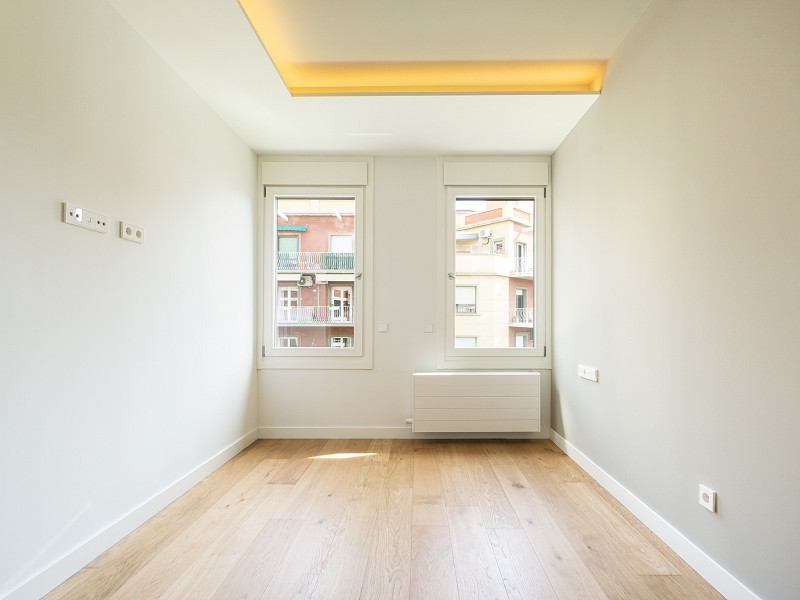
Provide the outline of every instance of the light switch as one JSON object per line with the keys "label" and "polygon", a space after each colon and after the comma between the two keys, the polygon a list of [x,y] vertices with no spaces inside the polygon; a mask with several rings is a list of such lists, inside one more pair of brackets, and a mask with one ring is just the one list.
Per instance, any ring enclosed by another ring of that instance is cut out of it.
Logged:
{"label": "light switch", "polygon": [[388,332],[389,330],[389,324],[387,323],[379,323],[378,326],[378,331],[381,332]]}
{"label": "light switch", "polygon": [[432,333],[433,331],[433,323],[426,322],[423,326],[423,332],[426,333]]}

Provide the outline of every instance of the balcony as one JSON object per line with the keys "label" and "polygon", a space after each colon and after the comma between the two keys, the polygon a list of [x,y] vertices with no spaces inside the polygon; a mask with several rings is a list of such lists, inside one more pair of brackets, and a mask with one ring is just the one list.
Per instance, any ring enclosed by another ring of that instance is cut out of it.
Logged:
{"label": "balcony", "polygon": [[528,328],[533,327],[534,313],[534,308],[512,308],[509,312],[509,325],[516,327],[524,327]]}
{"label": "balcony", "polygon": [[354,271],[355,267],[354,253],[308,252],[277,252],[277,271],[322,271],[326,272],[333,271]]}
{"label": "balcony", "polygon": [[282,325],[288,324],[297,325],[353,325],[353,307],[349,306],[299,306],[301,307],[278,308],[276,315],[277,324]]}
{"label": "balcony", "polygon": [[476,304],[458,304],[458,302],[455,306],[457,315],[473,315],[477,314],[477,309]]}
{"label": "balcony", "polygon": [[513,272],[519,274],[532,275],[533,271],[533,266],[532,262],[526,257],[518,257],[513,260]]}

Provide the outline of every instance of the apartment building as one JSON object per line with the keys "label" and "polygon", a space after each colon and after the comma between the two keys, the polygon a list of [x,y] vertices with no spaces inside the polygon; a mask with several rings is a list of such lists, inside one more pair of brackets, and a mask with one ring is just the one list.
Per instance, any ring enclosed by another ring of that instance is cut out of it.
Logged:
{"label": "apartment building", "polygon": [[534,285],[533,200],[459,200],[457,208],[455,279],[456,346],[461,347],[483,347],[498,348],[531,347],[535,346]]}
{"label": "apartment building", "polygon": [[276,280],[272,286],[276,294],[275,307],[275,347],[318,347],[349,348],[353,346],[354,322],[354,298],[353,289],[355,274],[355,210],[352,200],[326,199],[305,200],[280,199],[276,207],[277,215],[275,265]]}

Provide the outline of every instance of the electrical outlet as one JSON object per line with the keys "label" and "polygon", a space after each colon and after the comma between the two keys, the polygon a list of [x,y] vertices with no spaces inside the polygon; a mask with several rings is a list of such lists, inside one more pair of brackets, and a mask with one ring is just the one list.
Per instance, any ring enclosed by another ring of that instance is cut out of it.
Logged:
{"label": "electrical outlet", "polygon": [[699,493],[698,500],[700,505],[712,512],[716,513],[716,492],[701,484],[699,486]]}
{"label": "electrical outlet", "polygon": [[137,243],[144,243],[144,231],[142,227],[136,226],[129,223],[120,222],[120,238]]}
{"label": "electrical outlet", "polygon": [[63,210],[62,217],[62,222],[105,234],[108,232],[108,222],[105,216],[70,203],[62,203]]}
{"label": "electrical outlet", "polygon": [[595,382],[599,382],[599,371],[597,368],[593,368],[583,365],[579,365],[578,369],[578,373],[579,377]]}

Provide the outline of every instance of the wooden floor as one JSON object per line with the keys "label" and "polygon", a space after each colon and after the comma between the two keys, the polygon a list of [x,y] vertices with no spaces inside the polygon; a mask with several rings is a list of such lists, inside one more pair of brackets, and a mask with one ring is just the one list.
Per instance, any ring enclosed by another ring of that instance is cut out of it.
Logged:
{"label": "wooden floor", "polygon": [[723,598],[550,441],[270,440],[256,442],[44,598],[48,600],[87,599],[140,599],[281,600],[293,598],[336,599],[544,599],[548,600],[607,599],[655,600]]}

